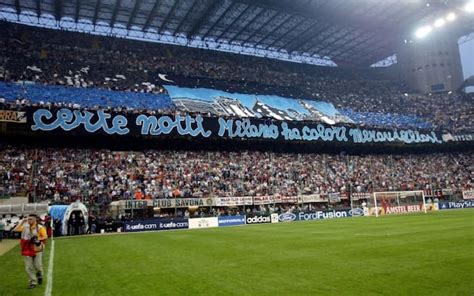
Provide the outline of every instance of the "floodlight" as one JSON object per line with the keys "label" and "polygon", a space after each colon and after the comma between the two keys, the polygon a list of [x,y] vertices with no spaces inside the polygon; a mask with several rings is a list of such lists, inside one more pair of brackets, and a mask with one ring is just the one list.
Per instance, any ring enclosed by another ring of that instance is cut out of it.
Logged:
{"label": "floodlight", "polygon": [[446,20],[451,22],[452,20],[453,22],[456,18],[456,14],[452,12],[451,12],[447,15]]}
{"label": "floodlight", "polygon": [[465,5],[464,10],[469,13],[473,13],[474,11],[474,1],[471,1],[469,2]]}
{"label": "floodlight", "polygon": [[432,27],[430,26],[424,26],[420,28],[415,32],[415,36],[420,39],[425,37],[432,31]]}
{"label": "floodlight", "polygon": [[438,28],[444,26],[446,22],[443,18],[440,18],[436,20],[434,24],[434,26]]}

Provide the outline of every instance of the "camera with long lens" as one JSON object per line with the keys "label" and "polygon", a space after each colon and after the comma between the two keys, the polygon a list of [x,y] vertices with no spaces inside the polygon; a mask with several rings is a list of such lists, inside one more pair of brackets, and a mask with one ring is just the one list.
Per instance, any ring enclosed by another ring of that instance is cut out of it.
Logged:
{"label": "camera with long lens", "polygon": [[39,237],[35,235],[36,236],[34,236],[30,239],[31,243],[32,243],[36,246],[39,247],[41,245],[41,241],[37,238]]}

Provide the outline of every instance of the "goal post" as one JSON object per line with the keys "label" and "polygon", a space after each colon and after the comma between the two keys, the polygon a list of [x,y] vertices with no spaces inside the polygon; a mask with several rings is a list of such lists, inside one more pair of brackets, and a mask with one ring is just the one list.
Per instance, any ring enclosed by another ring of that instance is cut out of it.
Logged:
{"label": "goal post", "polygon": [[373,212],[377,218],[380,215],[398,214],[409,213],[422,212],[427,213],[427,208],[425,199],[425,195],[423,190],[417,190],[415,191],[397,191],[377,192],[373,192],[373,201],[374,205]]}

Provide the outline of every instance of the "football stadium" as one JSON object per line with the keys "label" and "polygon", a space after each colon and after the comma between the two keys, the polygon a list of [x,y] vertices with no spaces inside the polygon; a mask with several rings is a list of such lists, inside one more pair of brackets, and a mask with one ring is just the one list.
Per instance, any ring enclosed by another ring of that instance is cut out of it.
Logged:
{"label": "football stadium", "polygon": [[0,295],[406,295],[474,295],[474,46],[474,0],[21,0],[0,0]]}

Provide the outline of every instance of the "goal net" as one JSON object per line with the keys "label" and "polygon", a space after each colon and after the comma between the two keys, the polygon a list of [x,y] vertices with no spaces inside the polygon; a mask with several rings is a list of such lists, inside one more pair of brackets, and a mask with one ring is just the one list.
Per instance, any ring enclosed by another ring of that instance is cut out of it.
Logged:
{"label": "goal net", "polygon": [[371,215],[379,216],[380,215],[403,214],[406,213],[427,212],[427,206],[425,202],[425,198],[424,191],[420,190],[421,191],[405,191],[383,192],[373,192],[373,204],[369,211]]}

